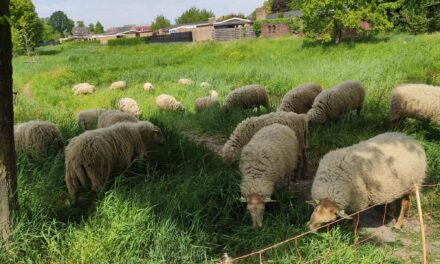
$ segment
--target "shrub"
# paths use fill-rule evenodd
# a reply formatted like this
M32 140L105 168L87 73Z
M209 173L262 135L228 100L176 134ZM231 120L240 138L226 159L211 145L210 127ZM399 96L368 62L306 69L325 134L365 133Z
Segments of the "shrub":
M143 44L147 44L148 42L148 38L146 37L138 37L136 38L121 38L109 40L108 43L109 46L127 46Z

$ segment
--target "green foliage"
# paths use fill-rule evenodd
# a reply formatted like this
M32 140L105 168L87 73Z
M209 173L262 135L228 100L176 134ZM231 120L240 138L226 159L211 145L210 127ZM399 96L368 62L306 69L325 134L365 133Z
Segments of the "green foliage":
M234 17L238 17L241 18L246 19L246 16L242 13L230 13L230 14L223 16L222 16L217 19L222 20L224 20L229 19Z
M43 23L43 32L42 41L44 42L53 41L57 41L61 38L61 34L60 33L53 30L53 29L49 24Z
M91 22L88 26L88 28L91 33L95 33L95 25L92 23Z
M85 25L83 21L77 21L76 23L76 27L85 27Z
M431 21L427 16L426 12L418 13L414 10L405 9L400 12L400 21L401 25L405 31L410 33L413 34L418 34L427 32L429 29L429 25Z
M128 46L135 45L144 44L148 43L148 37L138 37L136 38L124 38L112 39L108 41L108 45L111 46Z
M72 29L74 25L74 24L73 20L69 19L66 14L62 11L56 11L51 15L49 19L49 23L55 31L59 32L62 36L67 36L65 35L71 34Z
M324 42L336 41L337 44L341 39L343 31L347 30L352 31L356 31L363 34L365 31L360 24L361 21L367 21L373 26L372 30L367 34L374 34L392 29L393 23L388 18L387 14L400 6L400 1L395 1L385 2L381 0L366 1L350 0L311 0L304 3L304 12L303 16L305 33L310 38Z
M261 34L261 21L254 21L253 26L254 31L256 35L256 37L259 37Z
M35 48L42 39L43 33L43 26L35 10L34 6L30 0L12 0L10 3L10 17L12 29L12 33L13 49L15 53L26 54L29 56L32 55Z
M299 17L289 17L287 18L267 19L260 22L258 23L263 24L286 24L289 26L289 30L293 33L299 33L303 32L303 20ZM261 27L260 25L260 29L261 31Z
M170 20L169 20L163 15L158 15L152 23L152 30L154 31L168 27L171 25Z
M94 33L99 34L104 33L104 28L102 24L98 21L95 26L95 30Z
M402 7L393 14L394 21L398 29L414 34L425 33L425 32L439 30L440 28L440 14L438 11L440 7L440 0L403 0Z
M192 7L182 13L176 20L176 23L180 25L181 24L186 24L190 23L207 21L210 17L215 17L215 14L211 11L209 11L205 9L199 9L195 7Z

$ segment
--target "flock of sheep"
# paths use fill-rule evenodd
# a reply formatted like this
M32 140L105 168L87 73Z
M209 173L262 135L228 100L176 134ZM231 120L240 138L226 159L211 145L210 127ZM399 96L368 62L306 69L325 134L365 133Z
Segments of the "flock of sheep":
M254 227L262 227L265 203L271 202L276 185L287 184L304 177L306 170L309 127L309 121L320 124L338 119L344 114L354 110L360 113L366 94L363 84L358 81L347 81L325 91L316 83L305 83L285 94L276 112L246 119L239 124L223 147L222 152L223 161L229 166L238 160L242 179L240 186L242 201L246 203ZM345 212L355 212L376 204L390 204L393 209L397 201L401 200L401 212L394 226L399 229L403 224L413 184L423 184L427 165L425 152L420 143L408 136L390 131L352 146L331 151L321 159L311 190L312 203L315 207L308 226L313 230L340 217L349 218ZM123 171L137 158L144 158L149 147L153 144L164 144L164 138L160 128L149 122L138 120L141 113L135 101L129 98L122 98L118 104L121 111L99 109L81 111L78 116L78 125L85 132L71 140L65 149L65 181L70 194L75 201L82 190L98 192L113 173ZM394 126L399 119L406 117L429 119L436 124L440 124L440 87L418 84L410 84L396 87L391 94L390 122ZM33 159L40 160L46 158L50 150L64 148L63 137L55 124L43 121L32 121L15 126L15 143L18 154L28 151ZM233 90L226 98L223 106L227 109L251 109L262 106L269 108L269 99L265 88L260 85L249 85ZM156 100L157 107L162 110L185 111L185 107L171 95L159 95ZM217 92L211 91L210 96L197 99L194 104L197 112L209 107L220 106ZM73 94L83 94L96 90L91 84L79 84L74 87ZM125 81L112 84L111 89L119 89L126 86ZM193 82L187 79L181 79L178 84L187 85ZM154 89L152 84L146 83L144 87L147 91ZM209 83L203 83L202 87L209 88Z

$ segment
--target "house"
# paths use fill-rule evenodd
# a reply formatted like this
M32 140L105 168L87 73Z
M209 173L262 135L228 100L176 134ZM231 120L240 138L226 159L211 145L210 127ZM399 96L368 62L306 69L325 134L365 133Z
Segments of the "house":
M256 9L257 20L261 22L261 36L266 37L280 37L288 35L295 33L296 34L300 34L300 32L292 32L287 21L283 19L286 19L296 17L300 17L304 12L300 10L287 11L287 12L267 14L265 9L262 7Z
M153 32L151 26L135 25L124 25L126 26L118 27L114 27L107 29L107 30L104 34L93 36L93 38L98 40L103 44L107 44L109 40L119 38L128 38L145 37L152 36Z
M86 39L90 34L91 33L88 27L74 27L72 30L72 37L75 39Z

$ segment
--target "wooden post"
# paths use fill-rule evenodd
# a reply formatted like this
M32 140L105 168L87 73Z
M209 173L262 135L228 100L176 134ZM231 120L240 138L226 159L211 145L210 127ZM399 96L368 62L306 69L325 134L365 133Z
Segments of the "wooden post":
M426 264L428 263L427 256L426 242L425 233L424 223L423 219L423 215L420 198L419 189L419 185L415 184L415 190L417 202L418 211L420 224L420 228L422 240L423 258L423 263Z

